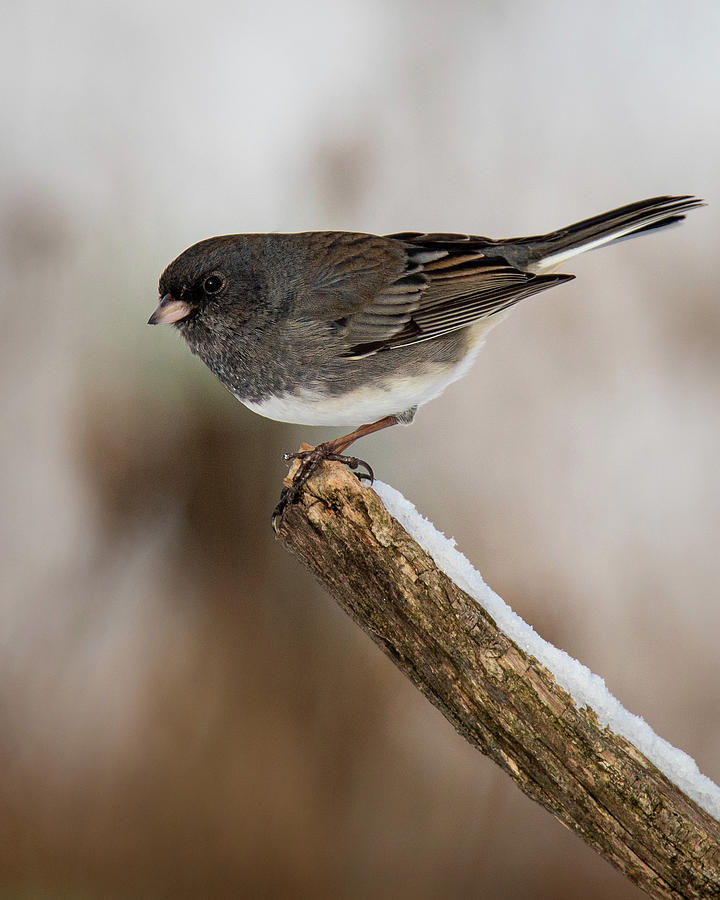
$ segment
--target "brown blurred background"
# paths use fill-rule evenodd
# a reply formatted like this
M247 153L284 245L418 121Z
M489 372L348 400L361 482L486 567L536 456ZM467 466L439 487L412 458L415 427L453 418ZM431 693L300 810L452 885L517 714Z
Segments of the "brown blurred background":
M599 672L620 699L720 780L719 559L720 221L720 5L708 2L345 2L293 3L39 0L3 5L0 155L2 585L0 619L0 895L9 898L311 897L386 898L632 898L638 892L464 742L274 541L268 521L284 474L281 452L337 432L286 427L254 416L230 397L169 329L146 329L162 267L189 244L223 232L318 229L471 231L498 236L539 232L654 194L696 192L712 202L679 227L585 257L570 266L578 281L528 302L495 333L470 375L421 412L414 426L367 439L361 455L458 543L499 593L544 635Z

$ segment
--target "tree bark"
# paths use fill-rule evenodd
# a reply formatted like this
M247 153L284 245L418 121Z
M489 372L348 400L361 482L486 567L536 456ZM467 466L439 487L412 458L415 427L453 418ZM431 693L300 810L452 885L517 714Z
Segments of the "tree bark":
M385 508L377 494L339 463L323 463L307 482L296 504L288 508L276 527L279 539L315 573L336 600L470 743L501 766L527 795L540 803L651 896L662 898L720 898L720 824L676 787L626 739L599 725L594 711L578 707L545 667L510 640L476 601L453 583Z

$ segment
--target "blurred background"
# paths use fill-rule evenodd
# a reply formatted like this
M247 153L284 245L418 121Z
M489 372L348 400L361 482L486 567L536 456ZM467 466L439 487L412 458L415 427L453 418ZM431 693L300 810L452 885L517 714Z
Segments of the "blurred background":
M0 146L1 381L0 894L7 898L196 897L633 898L640 893L515 787L503 773L470 748L274 540L269 521L285 471L281 452L339 433L265 421L238 405L170 330L146 328L162 268L191 242L225 232L320 229L469 231L498 237L546 231L621 204L662 193L698 193L712 202L678 227L572 261L577 281L528 301L494 333L470 375L420 412L411 431L396 429L365 441L360 454L458 543L490 583L538 631L600 673L621 701L720 780L719 590L720 312L717 258L720 239L720 6L715 2L464 2L175 2L32 0L2 4Z

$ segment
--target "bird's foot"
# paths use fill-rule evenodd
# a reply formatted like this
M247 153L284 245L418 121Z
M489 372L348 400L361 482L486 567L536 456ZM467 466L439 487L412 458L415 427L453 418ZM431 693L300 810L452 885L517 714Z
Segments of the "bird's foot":
M296 502L300 492L310 477L322 462L326 460L341 462L356 473L357 477L361 479L366 478L371 484L374 480L374 474L370 465L364 460L336 452L336 448L332 441L313 448L283 455L283 458L287 463L297 459L300 463L290 485L283 488L280 500L273 513L272 518L273 529L277 532L280 521L287 507ZM357 471L360 467L367 471Z

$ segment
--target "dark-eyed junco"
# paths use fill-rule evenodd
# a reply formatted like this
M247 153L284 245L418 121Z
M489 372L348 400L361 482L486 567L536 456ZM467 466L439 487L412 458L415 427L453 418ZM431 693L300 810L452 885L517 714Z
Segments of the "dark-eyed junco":
M471 235L409 232L382 236L342 232L228 235L204 240L186 250L166 268L159 281L160 302L148 324L174 323L189 346L246 407L271 419L302 424L354 426L352 432L301 454L300 468L276 515L280 514L321 458L341 458L356 468L360 460L339 456L358 438L397 423L410 424L417 409L466 373L489 332L521 300L575 276L550 273L555 267L579 253L679 221L702 201L690 196L662 196L634 203L541 236L495 240Z

